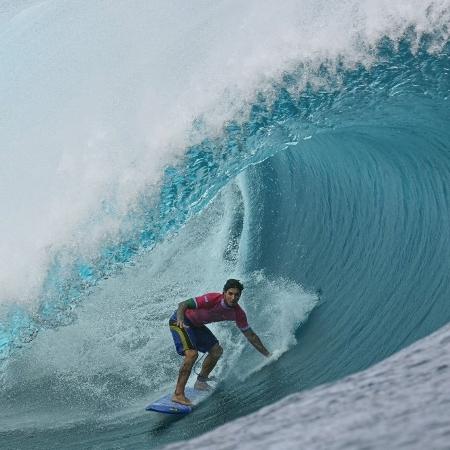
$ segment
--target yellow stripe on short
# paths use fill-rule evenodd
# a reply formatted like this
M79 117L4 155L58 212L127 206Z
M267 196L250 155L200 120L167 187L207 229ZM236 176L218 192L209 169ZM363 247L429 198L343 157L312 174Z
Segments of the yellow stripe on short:
M170 329L173 331L177 332L177 333L180 337L183 346L183 350L187 350L192 349L192 344L190 344L190 340L188 343L188 337L186 334L186 332L179 327L175 325L170 325Z

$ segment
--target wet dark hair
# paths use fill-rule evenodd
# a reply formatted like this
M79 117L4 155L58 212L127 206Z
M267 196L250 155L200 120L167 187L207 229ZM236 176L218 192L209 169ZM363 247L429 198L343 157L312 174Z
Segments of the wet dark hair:
M236 288L240 290L241 293L244 289L244 287L243 285L239 280L235 279L228 279L225 284L223 288L223 292L225 292L229 290L231 288Z

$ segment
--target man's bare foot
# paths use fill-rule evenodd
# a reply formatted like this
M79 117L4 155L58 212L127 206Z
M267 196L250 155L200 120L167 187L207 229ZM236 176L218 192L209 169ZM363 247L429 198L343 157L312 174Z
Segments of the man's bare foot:
M178 403L188 406L192 406L192 402L184 395L179 394L181 395L174 394L172 397L172 401Z
M201 391L209 391L213 390L213 387L206 382L197 380L194 385L194 389Z

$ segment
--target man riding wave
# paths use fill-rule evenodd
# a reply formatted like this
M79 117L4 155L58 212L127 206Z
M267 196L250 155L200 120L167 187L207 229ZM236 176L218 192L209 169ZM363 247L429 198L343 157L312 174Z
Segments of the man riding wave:
M262 354L267 357L271 355L259 338L249 326L245 311L238 305L244 286L240 281L235 279L228 279L221 293L208 293L179 303L177 309L168 321L177 352L184 357L180 370L172 401L191 406L191 402L185 395L185 387L192 370L194 364L198 357L198 352L207 353L194 386L196 390L207 390L211 389L207 382L210 374L216 365L223 352L223 350L214 334L207 328L205 324L222 321L234 321L249 342Z

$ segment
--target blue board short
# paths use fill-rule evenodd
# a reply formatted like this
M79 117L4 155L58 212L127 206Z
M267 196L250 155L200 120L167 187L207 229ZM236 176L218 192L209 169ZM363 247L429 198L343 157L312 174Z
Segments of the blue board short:
M185 350L192 349L205 353L207 353L218 341L212 332L204 325L200 326L194 326L186 317L184 321L186 328L181 328L176 325L176 311L171 317L169 321L169 326L175 345L178 354L184 355Z

